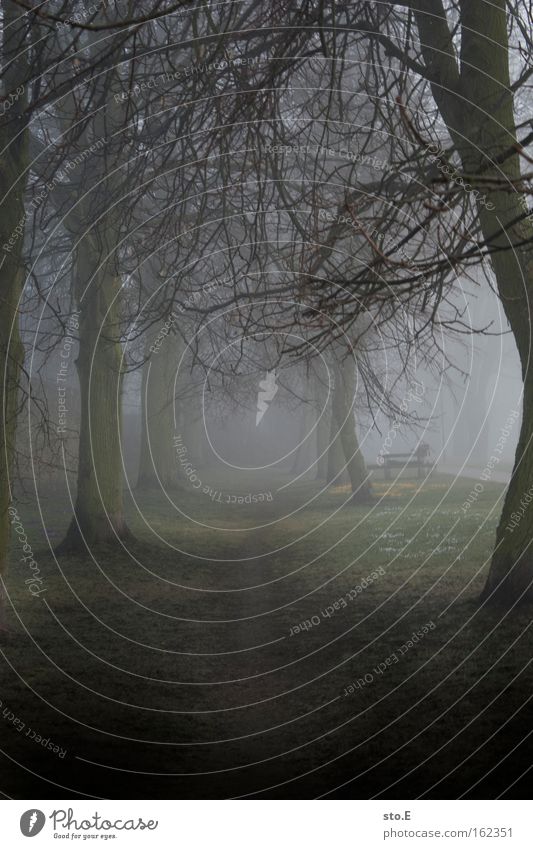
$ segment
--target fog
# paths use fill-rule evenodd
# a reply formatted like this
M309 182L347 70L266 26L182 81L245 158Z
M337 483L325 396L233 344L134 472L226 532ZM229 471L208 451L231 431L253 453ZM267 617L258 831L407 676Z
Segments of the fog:
M219 4L146 0L105 2L0 0L0 207L0 403L0 666L0 789L7 799L137 800L312 799L514 798L528 789L533 581L533 380L531 344L533 281L533 171L531 2L436 0L396 3L246 0ZM98 828L17 809L16 834L97 838ZM289 832L267 815L258 843L325 842L304 815ZM157 834L160 843L198 840L178 829L191 810L184 804ZM235 830L220 828L210 843L233 840ZM384 818L379 844L393 837ZM365 832L348 838L372 846ZM208 810L204 827L220 825Z

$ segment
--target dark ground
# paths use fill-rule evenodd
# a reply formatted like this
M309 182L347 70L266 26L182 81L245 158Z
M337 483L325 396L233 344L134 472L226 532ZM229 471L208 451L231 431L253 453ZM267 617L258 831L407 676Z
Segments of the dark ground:
M36 505L28 498L17 506L42 574L45 593L33 599L24 583L27 573L15 541L8 584L14 608L11 612L12 634L1 641L0 786L5 796L17 798L310 798L326 795L335 798L485 798L530 796L532 707L531 611L523 610L507 616L478 609L476 601L487 570L502 487L491 483L464 516L461 508L474 482L434 475L419 490L416 481L375 487L380 499L373 507L341 507L346 495L340 488L300 507L320 489L313 482L276 492L283 479L267 482L275 496L273 502L224 506L199 493L185 495L194 518L224 528L215 531L177 516L168 500L160 496L138 496L140 512L128 496L128 521L138 540L129 551L104 550L55 561L47 547ZM381 565L386 572L349 603L306 631L290 636L290 629L328 607ZM62 496L47 491L40 501L52 543L58 543L70 515ZM437 625L402 655L398 650L415 631L431 621ZM26 735L29 728L67 753L62 758ZM346 697L344 688L365 674L373 679ZM395 654L400 658L381 674L372 671Z

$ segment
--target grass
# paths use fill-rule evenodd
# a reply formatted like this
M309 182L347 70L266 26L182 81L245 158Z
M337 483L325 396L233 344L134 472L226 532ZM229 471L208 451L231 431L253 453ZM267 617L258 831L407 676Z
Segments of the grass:
M273 492L273 501L253 504L218 504L202 493L186 491L173 496L186 518L160 493L127 496L128 521L137 541L130 551L112 548L56 561L48 549L36 503L19 503L19 511L47 590L33 599L24 583L27 571L14 544L8 586L12 604L12 634L2 642L2 790L15 798L109 797L114 798L217 798L231 796L306 798L322 795L395 798L517 795L531 759L521 741L531 717L530 612L521 611L505 617L480 608L477 600L487 571L503 488L490 482L468 510L461 509L476 481L435 475L426 481L375 482L376 502L368 507L345 506L348 493L342 486L323 492L315 481L280 489L289 479L265 480L260 490ZM41 501L42 518L52 543L60 541L70 514L62 494L49 491ZM62 758L25 735L29 726L67 752ZM338 601L379 569L383 572L344 606ZM210 472L212 488L227 491L228 483ZM404 651L400 649L420 629L423 635Z

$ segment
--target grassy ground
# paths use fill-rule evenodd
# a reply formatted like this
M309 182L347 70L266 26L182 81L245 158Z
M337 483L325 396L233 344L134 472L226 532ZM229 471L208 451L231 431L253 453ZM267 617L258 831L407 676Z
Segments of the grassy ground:
M184 516L161 494L128 496L129 524L137 540L128 550L103 550L54 560L41 527L44 521L52 544L61 539L70 511L61 494L47 492L40 502L41 516L30 498L18 510L41 572L43 593L34 599L24 583L29 573L15 542L8 585L13 606L11 635L2 641L1 733L1 790L15 798L61 798L79 796L122 798L316 797L485 797L521 795L531 758L521 741L531 726L530 610L502 617L477 606L493 542L502 486L489 483L465 512L462 508L476 482L435 475L422 484L411 480L375 484L376 502L370 507L343 506L348 494L340 487L323 494L313 481L282 489L284 479L265 480L261 491L272 491L272 501L224 505L197 491L173 495ZM227 481L209 475L214 491L227 490Z

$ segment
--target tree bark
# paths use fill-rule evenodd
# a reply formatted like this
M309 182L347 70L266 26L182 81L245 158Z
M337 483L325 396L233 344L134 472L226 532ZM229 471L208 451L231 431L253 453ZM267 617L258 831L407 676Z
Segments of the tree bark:
M326 481L328 485L340 485L344 483L349 479L345 465L340 433L338 427L336 418L331 410L330 421L329 446L327 454L327 464Z
M307 471L307 467L311 465L311 461L308 462L310 444L309 443L310 419L311 406L309 400L309 389L310 383L309 378L307 375L302 387L303 396L300 408L300 415L298 435L298 443L291 466L290 474L295 475Z
M367 503L372 500L372 494L365 462L358 441L354 411L355 376L353 362L348 358L342 361L335 360L333 370L335 381L332 401L333 415L339 435L345 462L349 477L352 493L350 500L354 503Z
M146 362L143 368L142 381L141 415L142 415L140 460L137 486L142 489L161 488L165 490L176 488L179 484L179 475L173 442L175 431L174 419L175 399L174 379L182 348L179 337L171 330L162 340L161 345L150 353L160 329L158 325L154 325L146 340Z
M6 630L4 578L7 570L10 529L8 510L12 496L11 476L15 453L16 427L20 396L19 391L21 370L24 362L24 351L19 331L18 307L25 276L23 250L25 223L24 196L27 184L28 160L27 96L25 92L3 117L0 124L0 144L2 151L0 162L0 244L2 248L0 262L0 399L1 403L0 420L0 630ZM26 83L28 76L25 20L16 4L7 0L2 0L1 6L3 15L2 57L5 70L2 79L4 95L14 92L21 83Z
M478 215L483 237L489 244L491 260L501 300L519 352L524 384L523 418L511 481L506 496L487 582L482 598L487 602L508 607L518 602L533 601L533 510L526 510L517 528L508 530L512 514L522 512L522 503L531 485L533 466L533 373L531 348L533 279L533 228L531 216L523 217L527 206L519 188L520 160L518 153L509 156L508 152L516 142L513 95L510 85L506 0L461 0L461 69L457 66L450 32L441 0L415 0L414 4L424 60L432 83L432 93L461 159L465 174L474 175L482 171L483 177L509 181L507 187L482 184L478 189L485 195L486 203L478 202Z
M5 630L5 596L3 582L7 569L10 526L8 511L12 498L12 469L15 451L17 418L19 402L19 381L24 358L24 352L19 332L17 308L23 281L23 271L21 251L17 251L17 255L5 255L0 274L0 283L2 294L2 303L0 311L0 360L1 374L0 393L1 407L0 430L0 630ZM1 219L9 221L18 220L11 217L4 219L6 204L1 204ZM5 229L0 225L0 238L4 244ZM5 198L3 185L0 190ZM11 216L14 209L10 208Z
M78 247L76 269L76 291L80 316L78 357L76 363L80 387L81 415L78 461L78 484L74 515L64 540L59 547L59 551L81 550L99 544L113 544L130 536L124 519L121 441L122 346L119 340L119 303L121 282L113 266L113 258L108 259L100 270L95 267L102 255L88 235Z
M123 466L121 453L122 345L120 340L121 296L121 281L118 269L124 210L123 172L118 166L123 164L125 155L120 133L127 120L127 103L115 99L113 92L120 91L120 61L124 55L122 45L117 48L116 61L107 73L99 76L94 92L106 106L93 111L81 134L74 132L73 150L91 151L77 174L83 199L68 211L64 221L75 246L75 264L73 292L80 314L78 359L76 363L80 389L81 416L79 441L77 494L73 519L59 550L81 550L99 544L117 544L131 536L125 523L123 501ZM57 103L66 139L79 122L79 105L72 91ZM93 31L87 35L89 55L93 47L98 52L99 34ZM107 142L102 149L98 145L104 138Z
M330 429L330 424L328 411L323 409L322 398L319 394L317 400L317 417L321 417L317 420L316 427L316 450L317 454L316 469L316 480L326 480L328 469L328 436Z
M201 388L192 383L188 391L185 392L185 398L182 407L182 423L184 442L186 444L189 457L194 466L200 468L204 466L206 462L206 440L202 406Z
M533 420L531 415L526 414L526 409L532 410L533 400L533 381L529 375L525 384L523 421L518 442L513 472L504 503L496 535L496 543L486 584L481 599L491 604L508 608L515 604L533 601L533 553L531 549L533 521L533 453Z

